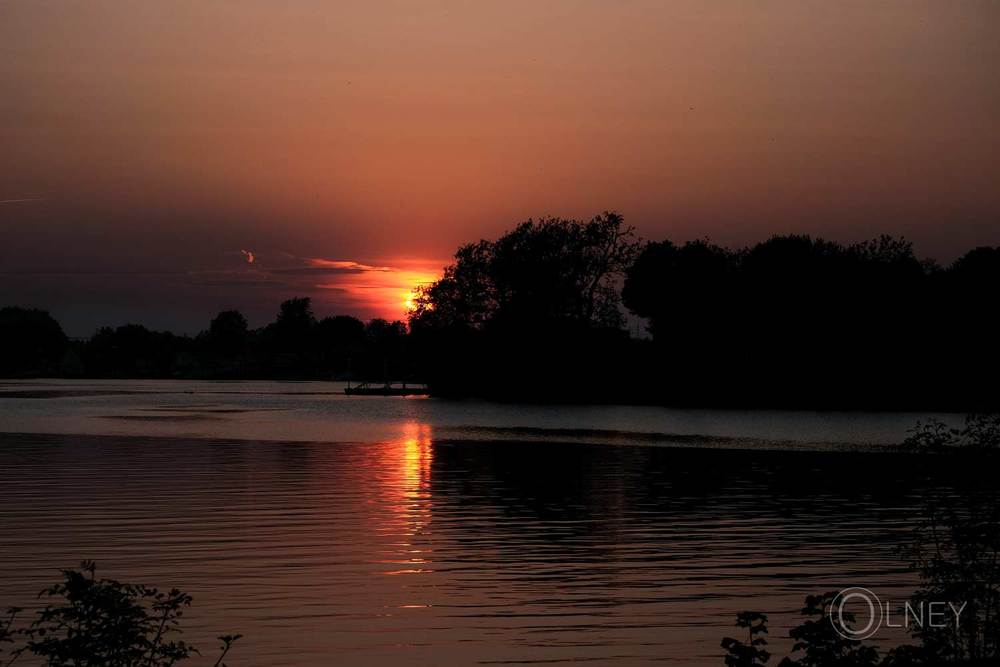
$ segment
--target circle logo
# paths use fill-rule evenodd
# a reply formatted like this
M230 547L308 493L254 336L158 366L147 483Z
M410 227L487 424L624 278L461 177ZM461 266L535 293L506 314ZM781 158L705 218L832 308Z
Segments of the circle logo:
M860 587L852 587L840 591L832 602L829 611L829 616L835 631L843 637L850 640L863 640L872 637L881 626L884 614L882 604L878 596L870 590ZM862 611L857 615L848 609L849 604L853 608L858 608ZM861 627L854 628L851 624L866 620Z

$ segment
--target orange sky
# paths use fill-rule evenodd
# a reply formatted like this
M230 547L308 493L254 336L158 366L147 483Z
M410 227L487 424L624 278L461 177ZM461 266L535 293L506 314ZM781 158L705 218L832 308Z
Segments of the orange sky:
M620 210L648 239L709 237L726 244L744 243L775 232L800 231L851 240L883 232L908 235L923 253L949 257L968 245L1000 242L1000 39L1000 3L990 0L942 1L689 0L371 1L172 0L168 2L8 0L0 4L0 247L0 302L50 307L84 331L96 323L132 319L195 331L218 307L243 307L256 325L274 314L277 299L308 288L320 311L392 316L405 279L426 277L463 242L493 235L530 215L588 217L606 209ZM274 257L312 258L389 267L394 271L345 273L316 283L257 275L205 283L206 272L242 272L240 248L257 252L264 272Z

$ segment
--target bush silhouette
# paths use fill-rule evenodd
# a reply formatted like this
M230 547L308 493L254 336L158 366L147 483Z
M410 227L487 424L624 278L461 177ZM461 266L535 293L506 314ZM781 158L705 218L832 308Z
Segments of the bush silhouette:
M56 600L37 613L33 621L25 628L15 629L14 624L20 609L11 609L6 623L0 626L0 641L10 643L22 640L23 644L12 651L10 660L0 665L8 665L24 653L40 658L43 664L53 667L75 666L82 667L167 667L199 653L195 648L175 636L181 633L180 622L185 610L192 602L191 596L175 588L168 591L96 577L96 564L84 561L78 569L63 570L63 581L42 591L41 596ZM222 667L225 656L241 635L226 635L219 638L222 643L221 653L214 665Z
M767 634L767 615L760 612L748 612L740 612L737 616L736 627L747 629L747 639L745 643L740 640L728 637L722 639L721 646L726 649L728 654L725 658L726 667L759 667L767 664L770 658L770 653L766 650L767 640L762 635Z

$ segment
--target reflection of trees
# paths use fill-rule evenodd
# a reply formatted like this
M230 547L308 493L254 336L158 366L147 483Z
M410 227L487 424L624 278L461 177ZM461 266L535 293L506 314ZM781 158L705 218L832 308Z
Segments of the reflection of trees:
M902 507L921 480L899 464L898 454L838 452L834 453L598 446L575 443L435 443L430 485L436 502L458 503L497 516L494 522L466 526L454 539L476 539L477 531L509 536L510 541L525 540L552 544L586 537L598 545L612 543L617 532L639 524L650 529L647 539L663 541L658 547L668 550L684 542L686 525L727 527L743 521L779 521L788 526L819 532L832 542L851 543L857 536L829 530L831 525L879 512L878 517L895 524L906 517ZM801 531L767 534L767 539L790 549L800 548ZM889 530L881 532L888 552L903 533ZM537 531L540 522L560 523L560 530Z

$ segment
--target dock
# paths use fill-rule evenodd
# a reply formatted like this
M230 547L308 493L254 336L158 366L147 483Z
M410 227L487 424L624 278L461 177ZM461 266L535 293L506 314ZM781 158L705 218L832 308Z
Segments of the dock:
M415 384L403 382L399 383L390 382L376 383L365 382L352 386L349 382L343 393L348 395L371 396L411 396L428 395L429 393L427 386L419 383Z

